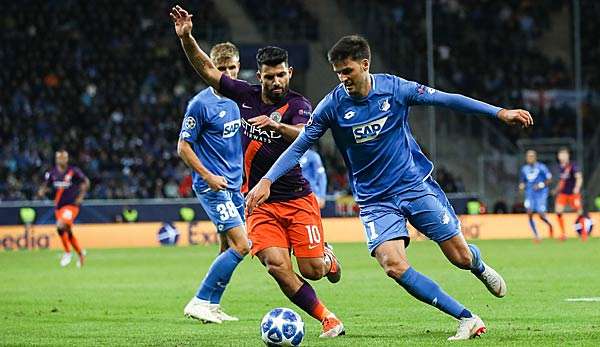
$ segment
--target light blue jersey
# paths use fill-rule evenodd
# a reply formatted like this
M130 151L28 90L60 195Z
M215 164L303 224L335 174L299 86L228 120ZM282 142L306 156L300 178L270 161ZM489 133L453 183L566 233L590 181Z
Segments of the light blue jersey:
M189 102L180 133L180 138L190 143L195 153L201 162L212 174L225 177L228 184L228 190L213 192L199 174L193 170L193 188L202 206L210 219L215 225L219 233L225 232L244 223L244 201L240 190L242 182L242 160L243 162L240 128L240 113L236 104L232 101L215 93L211 87L200 92Z
M302 157L299 163L302 169L302 174L309 182L312 190L319 198L324 199L326 198L327 182L327 177L319 154L311 149L309 149Z
M273 182L297 163L301 156L327 129L331 129L336 144L340 151L349 170L352 188L355 199L361 208L360 216L364 226L369 249L372 255L378 245L388 240L403 238L408 241L407 221L434 241L441 243L460 233L460 224L444 193L430 176L433 166L423 153L413 137L408 122L409 107L415 105L433 105L447 107L460 112L484 114L495 117L500 108L460 95L441 92L429 87L388 74L373 74L371 78L371 90L366 98L352 98L341 83L319 103L307 125L297 139L277 161L265 177Z
M206 88L199 93L189 102L180 132L180 138L190 143L195 153L206 168L212 173L226 178L229 189L239 191L242 183L242 164L243 160L240 131L240 113L236 104L231 100L216 94L212 88ZM193 185L195 192L203 192L211 190L198 173L192 172Z
M522 167L520 171L520 182L525 184L525 198L524 205L527 210L542 213L547 211L547 201L549 189L546 184L546 181L551 179L552 176L546 165L542 163L537 162L532 165L527 164Z

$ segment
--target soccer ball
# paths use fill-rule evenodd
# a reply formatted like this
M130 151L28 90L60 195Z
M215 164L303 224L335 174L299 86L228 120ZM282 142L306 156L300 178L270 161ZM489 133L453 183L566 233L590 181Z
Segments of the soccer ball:
M286 308L275 308L266 314L263 318L260 326L262 341L268 346L299 346L301 343L305 334L304 323L302 319L297 313L290 309Z

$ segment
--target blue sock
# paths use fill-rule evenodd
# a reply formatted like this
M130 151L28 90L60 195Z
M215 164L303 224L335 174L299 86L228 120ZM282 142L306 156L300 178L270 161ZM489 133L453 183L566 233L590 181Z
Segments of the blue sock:
M478 247L472 244L468 244L468 246L470 250L472 255L471 272L476 275L478 275L484 272L485 268L485 267L481 258L480 249L479 251Z
M529 224L533 232L534 236L536 239L539 238L537 228L534 220L532 215L530 215L529 218Z
M224 291L231 278L234 271L238 264L242 261L243 257L233 249L229 248L228 250L220 254L213 262L201 284L196 295L197 298L208 301L212 304L219 304Z
M398 279L395 280L409 293L414 297L423 302L433 306L457 319L464 318L469 318L473 315L461 304L442 290L440 286L429 278L418 272L411 267Z

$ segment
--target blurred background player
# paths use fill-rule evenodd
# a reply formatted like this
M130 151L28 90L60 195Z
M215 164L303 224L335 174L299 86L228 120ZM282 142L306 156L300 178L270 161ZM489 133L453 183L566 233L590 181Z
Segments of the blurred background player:
M326 203L327 181L327 176L320 156L314 149L309 149L302 157L299 163L302 169L302 174L308 181L312 190L315 194L319 203L320 209L324 208Z
M583 184L583 176L576 163L570 161L570 154L568 148L560 148L557 154L560 168L559 181L554 193L556 195L555 206L555 210L561 231L560 240L566 240L566 235L564 221L562 213L564 212L566 206L570 206L578 215L576 223L582 223L584 222L583 209L581 197L581 188ZM581 227L582 232L581 237L582 241L586 241L588 236L583 225Z
M45 173L45 180L38 192L39 197L45 196L51 186L54 190L55 216L57 224L57 231L62 243L64 253L60 261L61 266L66 266L72 261L71 245L78 254L77 267L83 266L85 255L72 231L73 224L79 213L81 204L86 194L90 187L90 181L79 168L68 164L69 160L69 155L66 150L62 149L55 152L55 167L49 171Z
M534 241L539 242L541 239L538 233L535 222L532 214L537 213L542 221L548 226L549 236L553 238L553 229L552 225L548 220L546 216L549 186L552 176L546 165L537 161L537 152L529 149L526 153L526 164L521 167L520 176L519 190L524 193L524 205L528 214L529 222L531 228L534 236Z
M463 340L482 335L487 330L483 321L441 288L437 283L414 269L409 263L405 249L410 240L406 224L407 220L422 233L437 243L448 260L457 267L471 271L495 297L505 297L507 289L504 279L493 269L483 262L479 249L474 245L466 243L460 229L460 222L443 191L431 176L433 165L424 155L411 133L408 121L409 107L413 105L431 105L442 106L466 113L484 114L514 125L529 126L534 122L527 111L502 109L458 94L450 94L391 75L369 73L371 54L367 40L357 34L341 38L328 53L328 59L341 83L320 102L303 132L246 197L247 209L251 211L269 197L271 184L298 162L304 152L329 129L352 175L354 197L360 207L360 218L364 226L369 251L377 260L386 273L415 298L459 320L457 333L448 340Z
M240 190L242 182L242 152L240 130L240 113L236 104L218 93L211 86L199 92L189 103L184 118L177 147L179 156L192 170L193 188L203 208L216 227L221 240L221 253L212 263L196 294L184 308L184 315L206 322L219 323L226 321L236 321L239 319L226 314L220 307L221 298L230 280L235 269L249 251L248 241L244 227L244 201ZM214 46L209 53L218 70L233 79L237 78L240 66L238 49L232 43L222 43Z
M307 182L303 177L299 165L295 165L291 172L274 184L273 198L265 204L264 208L248 214L248 235L251 241L250 253L257 256L284 293L290 300L322 324L322 337L334 337L345 334L342 322L319 300L313 287L303 279L318 280L325 276L333 283L340 281L341 269L331 249L324 244L323 231L318 203ZM298 135L306 122L312 109L308 99L288 88L293 69L289 67L287 50L272 46L261 48L256 55L259 85L253 85L231 78L217 69L211 59L200 49L191 33L192 25L191 14L177 5L170 13L187 58L198 74L214 89L237 103L241 114L242 130L242 143L244 154L244 181L242 193L252 188ZM290 252L295 255L302 278L293 271Z

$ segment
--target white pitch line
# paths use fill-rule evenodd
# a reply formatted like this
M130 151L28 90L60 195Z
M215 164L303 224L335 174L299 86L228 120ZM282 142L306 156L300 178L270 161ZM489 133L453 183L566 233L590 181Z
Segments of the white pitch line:
M570 302L600 302L600 297L583 297L581 298L569 298L565 299L565 301Z

